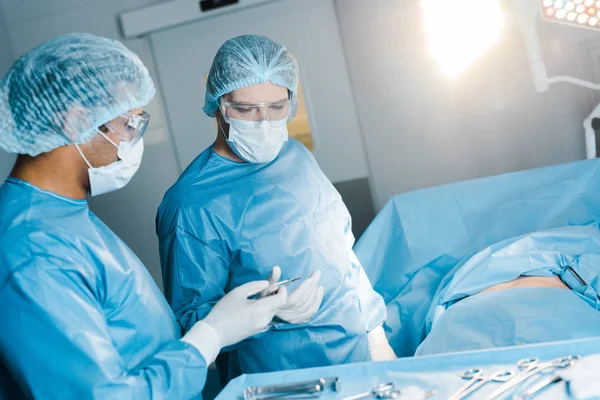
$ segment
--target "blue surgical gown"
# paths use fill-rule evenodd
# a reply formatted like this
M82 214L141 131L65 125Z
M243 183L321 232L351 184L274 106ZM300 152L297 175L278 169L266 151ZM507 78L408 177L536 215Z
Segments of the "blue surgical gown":
M21 180L9 178L0 188L0 398L82 399L181 399L200 398L207 371L206 362L196 348L180 340L180 329L167 303L142 263L122 241L91 212L86 201L72 200L37 188Z
M297 141L290 139L273 162L266 164L237 163L216 154L211 147L198 156L167 193L158 211L157 226L166 296L183 328L187 330L210 311L213 305L230 290L249 281L265 279L276 264L282 268L282 279L307 278L318 268L322 271L321 283L325 289L324 300L318 313L306 324L295 325L278 323L266 333L243 342L236 347L242 372L252 373L321 366L370 360L367 333L384 322L386 315L384 301L373 289L352 249L354 241L350 216L339 194L320 169L311 153Z

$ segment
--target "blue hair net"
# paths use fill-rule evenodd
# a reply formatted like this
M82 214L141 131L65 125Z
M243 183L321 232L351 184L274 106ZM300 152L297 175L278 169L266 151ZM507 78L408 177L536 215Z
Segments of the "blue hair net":
M208 78L205 99L204 113L213 118L219 107L219 99L224 95L238 89L269 81L273 84L287 88L291 93L291 99L295 102L297 98L298 82L298 64L289 51L282 45L264 36L250 35L245 35L228 40L224 43L215 56Z
M155 88L147 70L139 58L118 41L81 33L59 36L40 45L19 58L0 82L0 148L10 152L34 156L74 142L80 144L89 141L97 132L98 127L128 111L147 105L155 95Z

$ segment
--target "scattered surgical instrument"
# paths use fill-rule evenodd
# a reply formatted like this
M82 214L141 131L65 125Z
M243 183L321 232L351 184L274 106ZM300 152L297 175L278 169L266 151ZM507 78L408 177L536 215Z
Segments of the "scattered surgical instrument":
M530 388L521 395L514 395L512 400L524 400L537 394L545 389L551 385L558 382L562 381L561 377L556 375L542 380Z
M576 356L568 356L555 359L542 364L538 358L528 358L522 359L517 362L517 366L522 370L520 372L495 391L489 394L484 400L492 400L497 398L506 392L538 373L548 368L565 368L573 365L578 357Z
M516 375L513 371L500 371L488 376L483 375L483 369L470 369L462 373L461 377L464 379L469 379L469 381L449 398L449 400L459 400L464 398L484 385L489 382L506 382Z
M369 398L382 399L393 399L408 398L411 400L425 400L435 395L436 391L429 391L425 392L420 389L413 386L407 388L405 394L404 389L397 389L394 383L384 383L386 384L381 384L375 387L370 391L361 393L343 398L342 400L356 400ZM414 392L415 387L420 392L417 396ZM402 397L404 396L410 396L408 397Z
M259 400L288 395L317 394L317 395L326 390L332 390L336 392L341 391L341 383L339 377L332 377L328 378L322 378L308 381L264 386L257 386L247 387L244 391L244 400ZM271 395L266 397L261 397L265 395Z
M552 368L566 368L574 365L579 356L568 356L566 357L559 358L543 363L542 363L537 359L528 359L522 360L517 364L521 367L529 370L530 371L523 375L523 380L525 380L532 376L536 375L544 370ZM531 370L530 367L534 367Z
M399 396L395 394L399 395L399 391L397 391L394 383L382 383L375 387L370 391L358 394L343 398L342 400L356 400L374 397L378 399L392 399Z

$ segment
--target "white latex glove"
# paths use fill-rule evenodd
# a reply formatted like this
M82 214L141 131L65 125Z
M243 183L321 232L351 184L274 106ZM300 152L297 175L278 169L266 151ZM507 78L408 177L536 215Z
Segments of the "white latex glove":
M311 276L298 286L298 288L289 294L286 304L275 314L280 319L291 324L298 324L308 322L318 311L322 302L324 293L324 288L318 284L321 276L320 270L314 272ZM270 285L278 282L281 276L281 267L275 266L271 274L268 278Z
M263 289L269 285L269 281L254 281L235 288L214 305L212 309L204 319L196 323L181 340L190 343L198 349L209 364L214 360L222 348L235 344L247 338L267 330L271 321L287 300L287 291L282 287L277 293L264 298L251 300L247 298L249 293Z
M396 354L390 346L384 331L383 326L380 325L368 333L368 337L369 347L370 352L372 361L381 361L396 360L397 358Z

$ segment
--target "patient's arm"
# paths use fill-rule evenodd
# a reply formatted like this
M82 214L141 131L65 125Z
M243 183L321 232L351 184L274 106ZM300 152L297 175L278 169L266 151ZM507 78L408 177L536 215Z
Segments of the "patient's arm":
M389 344L382 325L380 325L374 329L370 332L368 334L369 349L371 355L372 361L379 361L394 360L398 358Z

